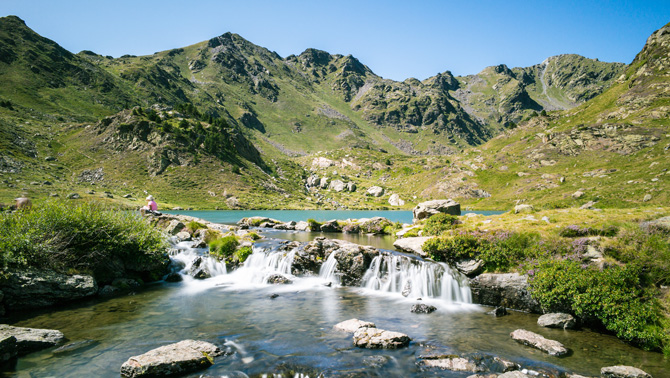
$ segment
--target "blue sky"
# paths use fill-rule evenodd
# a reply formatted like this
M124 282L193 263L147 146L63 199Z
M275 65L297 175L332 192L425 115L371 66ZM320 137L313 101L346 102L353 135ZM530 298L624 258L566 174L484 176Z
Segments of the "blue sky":
M601 60L629 63L641 49L650 34L670 21L670 1L571 1L452 1L442 0L331 1L269 0L227 1L119 0L115 1L79 0L0 0L0 16L16 15L24 19L29 27L73 52L88 50L116 57L124 54L143 55L196 43L230 31L238 34L256 44L277 52L284 57L301 52L310 47L341 54L352 54L382 77L399 80L414 76L421 80L448 69L457 76L477 73L485 67L504 63L511 67L536 65L551 55L574 53Z

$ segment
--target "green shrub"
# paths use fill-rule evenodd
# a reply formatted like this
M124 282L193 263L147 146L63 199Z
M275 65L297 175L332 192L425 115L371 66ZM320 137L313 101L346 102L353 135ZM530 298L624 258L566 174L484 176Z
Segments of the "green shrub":
M653 231L649 233L644 231L637 225L630 225L622 228L617 238L604 244L604 253L624 263L634 263L639 265L642 269L642 274L645 281L654 285L666 285L670 284L670 236L664 232Z
M253 250L251 246L246 246L239 248L233 255L234 260L236 260L240 263L241 263L245 262L248 257L253 253Z
M596 236L602 236L611 237L616 236L618 231L618 227L610 225L611 226L605 226L601 228L596 228L586 227L582 228L576 225L570 225L565 227L559 231L559 235L563 237L573 237Z
M243 237L245 238L253 241L261 239L261 236L255 232L249 232Z
M418 237L420 229L418 228L413 228L404 233L403 237L409 238L410 237Z
M433 215L427 219L424 228L423 234L427 236L437 236L441 234L445 231L453 228L458 221L458 217L442 213L438 213Z
M307 222L311 231L320 231L320 228L322 224L314 219L311 219L311 218L307 220Z
M236 250L239 244L239 242L235 235L229 235L216 239L209 243L210 254L220 260L227 260L232 257Z
M190 221L186 226L191 233L193 233L200 229L206 229L208 228L206 225L196 221Z
M205 243L209 244L213 241L221 237L222 236L220 231L215 230L211 229L208 229L205 233L203 240L205 241Z
M589 324L600 324L620 338L649 350L660 350L668 341L661 325L660 307L649 291L642 288L639 279L640 269L635 266L610 266L602 270L592 267L582 267L578 261L567 259L542 260L535 268L529 271L531 292L534 298L538 300L545 311L560 310L573 312Z
M152 266L159 267L167 263L167 242L161 233L138 214L97 203L76 202L59 200L46 202L29 210L0 214L0 270L5 271L12 268L31 267L50 269L64 273L84 272L91 273L100 282L108 282L120 274L119 261L122 266L148 267ZM148 271L135 272L150 280Z

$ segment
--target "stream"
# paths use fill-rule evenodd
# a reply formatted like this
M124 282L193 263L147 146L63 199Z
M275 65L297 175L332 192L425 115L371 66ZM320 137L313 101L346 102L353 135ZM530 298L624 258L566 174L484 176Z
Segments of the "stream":
M492 308L472 304L467 279L447 266L396 252L376 257L370 265L359 288L338 286L338 275L333 261L325 261L318 276L296 277L290 274L294 251L279 250L280 240L271 239L255 244L253 253L242 267L230 272L223 263L204 257L213 277L199 281L187 275L178 283L157 282L135 292L112 298L100 298L53 309L18 314L9 323L18 326L61 330L73 345L67 350L49 349L19 358L15 366L4 369L3 377L119 377L120 365L130 357L167 344L189 339L210 341L225 350L227 355L216 358L213 367L186 377L274 377L315 377L322 372L327 377L426 377L433 376L466 377L474 373L443 371L420 371L415 360L425 344L436 345L451 354L495 355L520 364L525 368L597 376L601 367L621 364L639 367L656 377L668 377L668 361L659 353L646 352L627 345L615 338L586 330L561 330L538 327L536 315L512 311L509 316L497 317L487 314ZM373 322L380 328L405 333L413 339L408 348L396 350L368 350L354 347L351 334L332 330L332 326L351 317ZM508 335L517 328L523 328L564 343L573 352L568 357L556 358L514 342ZM190 242L178 243L171 258L187 270L195 257L205 254L206 250L190 248ZM408 310L415 303L429 304L438 308L433 314L415 314ZM267 277L279 273L294 281L287 285L269 285L265 283ZM406 298L401 294L408 280L413 283Z

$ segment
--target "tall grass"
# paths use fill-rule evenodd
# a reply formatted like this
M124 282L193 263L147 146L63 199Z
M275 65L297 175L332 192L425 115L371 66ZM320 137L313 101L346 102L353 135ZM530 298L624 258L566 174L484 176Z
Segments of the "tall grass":
M142 271L165 264L167 244L162 234L137 214L129 211L123 211L98 203L62 201L47 202L28 210L0 214L0 269L4 272L10 269L30 267L48 269L65 273L84 272L92 274L98 279L104 281L111 279L127 270Z

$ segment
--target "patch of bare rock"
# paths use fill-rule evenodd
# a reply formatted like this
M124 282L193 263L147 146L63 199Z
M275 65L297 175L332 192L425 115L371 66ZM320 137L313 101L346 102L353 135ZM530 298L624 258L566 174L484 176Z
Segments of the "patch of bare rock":
M170 376L183 374L204 369L213 364L213 358L224 353L219 348L209 342L193 340L185 340L180 342L163 346L149 351L141 355L129 358L121 367L121 376L133 378L138 377L153 377Z
M563 346L560 342L547 339L540 335L523 329L517 329L509 335L516 341L522 344L536 348L550 355L559 357L568 354L568 349Z

